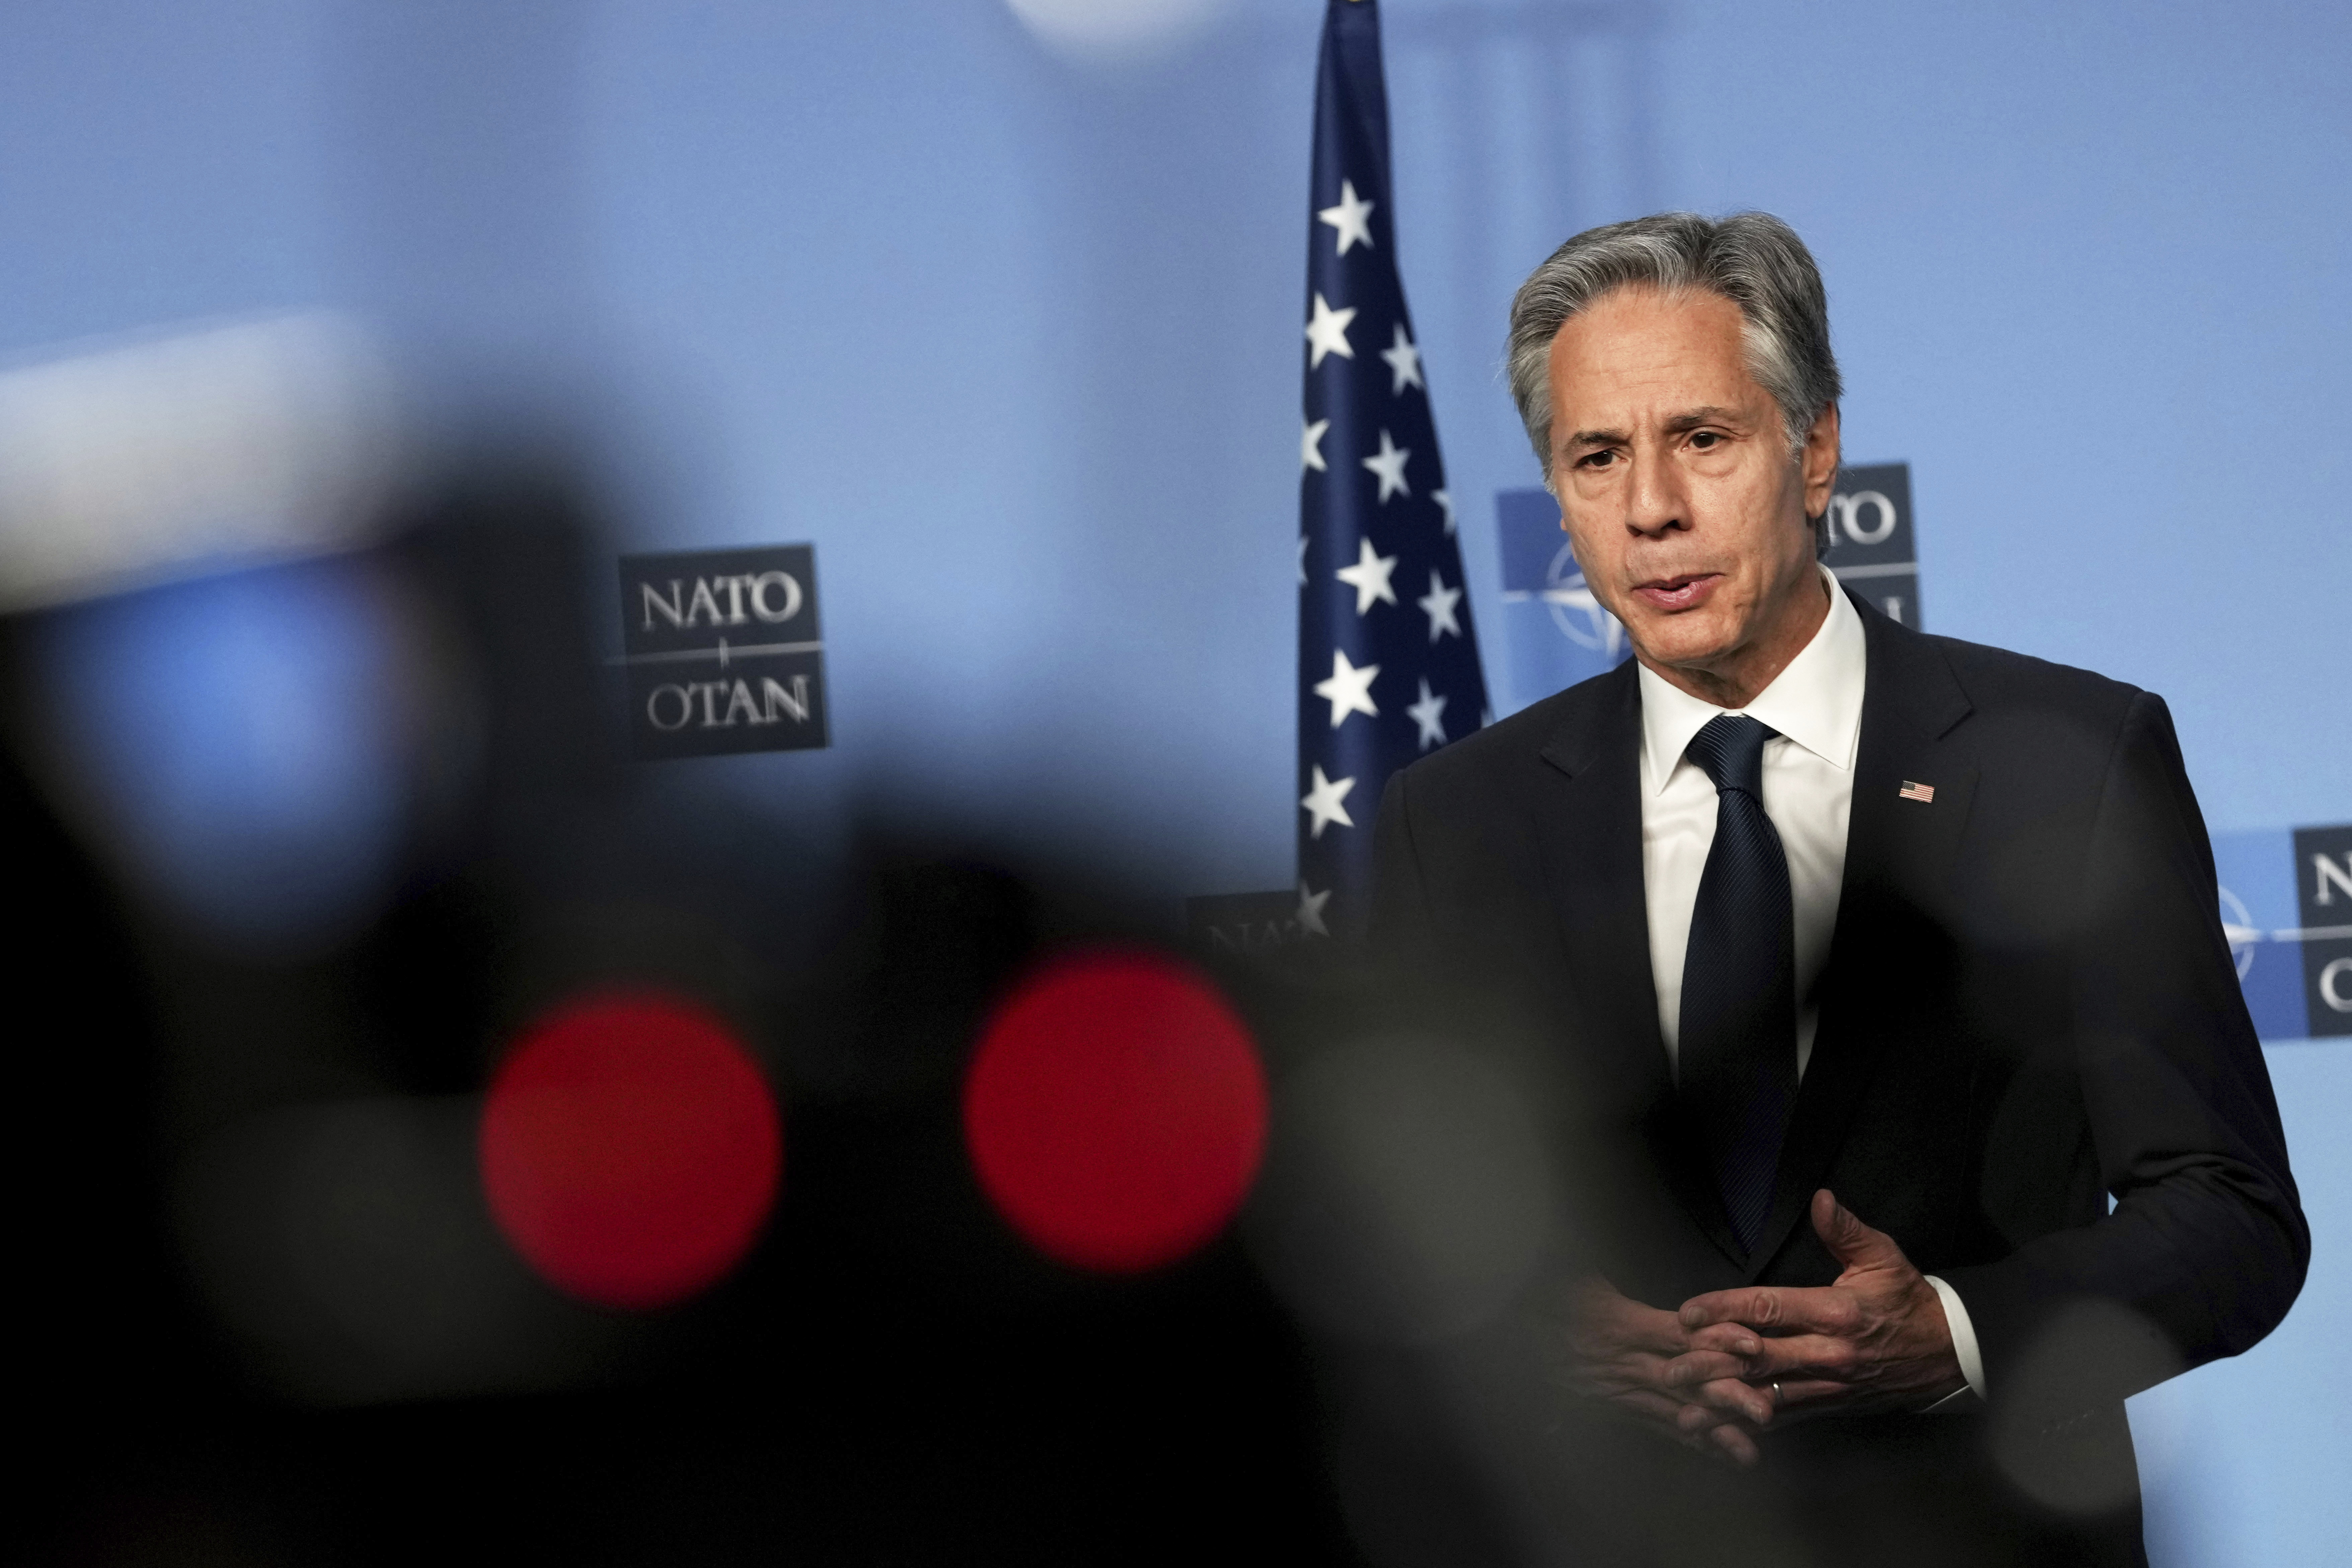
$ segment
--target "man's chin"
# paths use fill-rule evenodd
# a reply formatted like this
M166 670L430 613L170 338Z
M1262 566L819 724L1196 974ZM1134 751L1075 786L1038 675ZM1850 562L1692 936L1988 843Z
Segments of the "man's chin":
M1641 625L1628 624L1627 632L1633 649L1643 661L1654 667L1708 673L1737 647L1738 638L1717 624L1718 618L1694 614L1681 616L1644 616Z

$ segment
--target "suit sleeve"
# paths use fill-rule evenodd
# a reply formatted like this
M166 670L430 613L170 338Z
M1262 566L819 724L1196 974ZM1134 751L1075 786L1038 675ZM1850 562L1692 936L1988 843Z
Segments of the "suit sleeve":
M2055 1416L2132 1394L2184 1369L2250 1349L2284 1318L2304 1280L2310 1248L2272 1088L2218 918L2211 849L2163 702L2144 692L2132 700L2113 752L2086 858L2083 906L2069 953L2076 1071L2101 1178L2115 1205L2101 1221L2037 1237L1994 1264L1942 1271L1965 1303L1980 1344L1990 1399L2016 1397L2043 1405Z

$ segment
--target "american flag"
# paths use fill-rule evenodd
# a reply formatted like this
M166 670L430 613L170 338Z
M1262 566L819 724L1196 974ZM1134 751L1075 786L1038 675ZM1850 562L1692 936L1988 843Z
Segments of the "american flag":
M1331 934L1360 931L1370 898L1373 822L1390 773L1484 722L1487 701L1448 494L1419 353L1396 265L1385 94L1376 0L1328 0L1319 60L1309 225L1299 556L1299 921L1307 931Z

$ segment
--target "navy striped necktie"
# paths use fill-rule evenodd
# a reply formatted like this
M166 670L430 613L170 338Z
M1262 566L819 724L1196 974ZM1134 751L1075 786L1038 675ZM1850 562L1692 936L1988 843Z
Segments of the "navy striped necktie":
M1763 806L1761 765L1764 744L1778 732L1750 717L1727 714L1712 719L1691 741L1685 754L1714 782L1718 796L1716 831L1695 904L1684 970L1678 1034L1679 1094L1707 1156L1742 1250L1753 1251L1769 1215L1780 1150L1798 1086L1792 898L1788 863L1780 837Z

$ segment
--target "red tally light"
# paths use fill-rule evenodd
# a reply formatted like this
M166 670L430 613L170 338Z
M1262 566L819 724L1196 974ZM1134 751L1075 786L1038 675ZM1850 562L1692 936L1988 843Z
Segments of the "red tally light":
M693 1296L725 1276L747 1252L772 1207L781 1176L782 1134L777 1107L761 1071L726 1025L697 1005L656 994L604 994L569 1004L541 1017L520 1039L489 1087L479 1134L479 1163L489 1206L502 1232L531 1267L559 1289L600 1305L641 1310L668 1305Z
M1141 951L1098 951L1056 959L1029 976L990 1018L970 1067L962 1104L967 1142L982 1187L1010 1224L1041 1251L1063 1262L1099 1271L1135 1272L1175 1261L1213 1238L1234 1216L1255 1175L1265 1143L1268 1098L1264 1071L1246 1026L1209 983L1178 963Z

